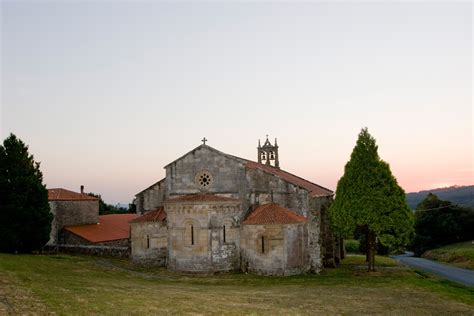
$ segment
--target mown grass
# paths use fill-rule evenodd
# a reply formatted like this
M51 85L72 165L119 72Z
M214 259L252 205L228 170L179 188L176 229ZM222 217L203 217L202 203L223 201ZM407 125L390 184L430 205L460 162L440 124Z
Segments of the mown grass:
M474 241L467 241L469 242L458 243L449 245L439 248L427 251L422 255L422 257L433 260L444 262L463 268L472 269L474 270Z
M0 254L0 312L16 314L29 313L44 314L48 313L65 314L126 314L135 315L158 314L350 314L474 314L474 290L430 277L421 276L387 257L377 257L378 271L374 273L366 272L363 256L348 256L339 268L325 270L319 275L310 274L290 277L268 277L237 273L227 273L211 275L184 275L170 272L162 268L146 268L133 266L128 261L80 256L58 255L53 256Z

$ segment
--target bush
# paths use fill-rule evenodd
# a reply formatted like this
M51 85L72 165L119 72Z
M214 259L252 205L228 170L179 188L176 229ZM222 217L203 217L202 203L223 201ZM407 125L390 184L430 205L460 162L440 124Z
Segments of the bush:
M345 247L347 253L355 254L359 254L360 253L359 248L359 242L358 240L350 239L351 240L346 240L344 241Z

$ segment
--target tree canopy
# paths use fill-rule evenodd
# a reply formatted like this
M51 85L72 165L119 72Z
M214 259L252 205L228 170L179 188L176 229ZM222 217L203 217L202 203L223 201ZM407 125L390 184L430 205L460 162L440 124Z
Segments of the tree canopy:
M95 197L99 199L99 215L115 214L132 213L129 206L129 208L124 208L105 203L102 198L100 194L92 193L94 192L89 192L88 195L91 196Z
M396 178L392 175L389 165L379 157L375 139L369 133L365 127L360 133L356 144L349 160L345 166L344 174L338 183L334 202L330 207L331 221L335 231L346 237L352 237L356 228L364 230L367 235L369 255L369 270L373 270L375 245L377 238L384 246L399 247L408 243L413 230L413 216L406 203L404 190L398 184Z
M436 195L429 193L425 199L417 205L415 215L415 237L413 240L412 248L417 256L429 249L433 249L445 245L474 239L474 210L453 205L450 201L444 201L439 199Z
M48 202L48 193L46 187L42 184L43 179L39 163L34 161L34 157L28 153L28 146L14 135L10 134L0 146L0 251L9 252L28 252L39 249L49 241L52 217Z

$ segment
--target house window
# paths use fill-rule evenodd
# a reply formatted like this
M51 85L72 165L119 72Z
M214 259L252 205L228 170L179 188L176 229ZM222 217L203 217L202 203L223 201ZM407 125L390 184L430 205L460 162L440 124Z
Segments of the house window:
M194 227L192 224L190 227L191 244L192 245L194 245Z
M149 249L150 247L150 238L148 234L146 237L146 248Z
M264 236L261 236L261 253L264 254L265 252L265 240Z
M223 242L226 243L226 227L224 224L223 229Z

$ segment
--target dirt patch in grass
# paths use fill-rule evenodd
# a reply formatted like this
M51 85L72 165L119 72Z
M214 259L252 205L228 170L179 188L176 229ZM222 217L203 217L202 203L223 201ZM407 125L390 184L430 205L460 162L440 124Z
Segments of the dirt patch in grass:
M274 315L301 314L321 315L336 314L474 314L474 291L432 279L424 279L389 258L378 259L385 264L374 274L355 267L363 265L363 257L352 257L337 269L326 269L319 275L312 274L290 277L268 277L237 273L230 273L211 275L180 275L160 268L148 269L131 265L128 261L69 256L52 257L44 256L6 255L0 254L0 277L2 281L0 297L8 297L7 304L0 303L0 314L11 312L15 314L32 313L44 314L50 312L61 314L126 314L139 315L162 314L222 314L229 315L252 314L270 314Z

